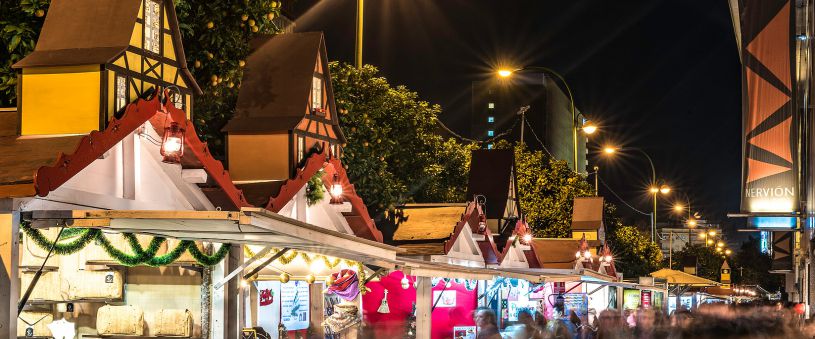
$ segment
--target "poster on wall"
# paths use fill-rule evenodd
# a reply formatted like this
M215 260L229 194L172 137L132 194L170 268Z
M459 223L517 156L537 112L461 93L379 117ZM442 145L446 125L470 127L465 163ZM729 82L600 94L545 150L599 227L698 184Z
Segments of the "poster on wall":
M309 317L309 284L304 281L292 281L281 285L280 297L281 308L280 315L281 321L286 328L290 331L308 329L310 320Z
M565 314L569 315L572 310L579 316L583 316L587 315L588 309L588 299L586 293L567 293L563 295L564 299L564 306Z
M452 308L456 307L456 290L445 290L443 291L433 291L433 304L435 307L446 308Z
M257 281L256 286L258 292L257 319L258 326L262 327L267 333L276 333L280 320L280 309L281 301L280 297L281 291L281 283L278 281Z
M453 339L476 339L476 326L453 326Z
M640 291L632 289L624 289L623 296L623 301L624 309L635 309L639 308L640 302Z
M607 308L616 309L617 307L617 288L609 288L608 291L608 303Z
M653 308L658 309L664 308L663 307L664 292L654 292L653 296L652 301Z
M644 308L650 308L651 306L652 296L652 292L650 291L643 291L641 292L640 305Z

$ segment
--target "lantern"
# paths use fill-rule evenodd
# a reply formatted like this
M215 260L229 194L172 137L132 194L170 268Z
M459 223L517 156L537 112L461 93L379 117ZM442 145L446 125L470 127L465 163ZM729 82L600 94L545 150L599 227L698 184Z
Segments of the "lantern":
M530 244L533 238L531 234L528 233L524 235L522 239L525 244Z
M184 134L185 130L176 122L172 122L169 127L165 128L164 134L161 146L160 152L163 157L163 162L177 164L181 162L181 157L183 156L184 148Z
M333 177L333 183L330 189L330 193L332 197L330 204L342 204L343 187L339 180L338 174L335 173Z
M484 232L486 229L486 216L483 214L482 213L479 217L479 233Z

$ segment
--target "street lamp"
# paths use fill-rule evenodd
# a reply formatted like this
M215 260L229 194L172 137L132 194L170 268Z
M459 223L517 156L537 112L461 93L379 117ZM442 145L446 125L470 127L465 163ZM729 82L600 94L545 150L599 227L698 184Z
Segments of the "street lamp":
M647 159L651 169L652 179L649 191L653 196L653 211L651 220L652 224L652 241L655 241L656 224L657 214L657 202L658 194L661 193L664 195L670 193L671 189L667 185L657 186L657 181L655 167L652 159L643 149L631 147L626 149L634 150L639 152ZM603 147L603 152L608 155L614 155L620 150L618 147L610 146Z
M577 136L579 125L573 95L569 86L562 75L547 67L533 66L527 66L516 69L510 69L504 68L497 70L497 75L502 78L508 78L515 73L524 72L535 72L548 73L556 77L565 87L570 103L570 109L572 116L572 130L574 171L578 173L578 145ZM597 126L593 124L588 124L588 121L580 127L587 134L591 134L597 131ZM523 130L525 122L525 114L522 114L521 128Z

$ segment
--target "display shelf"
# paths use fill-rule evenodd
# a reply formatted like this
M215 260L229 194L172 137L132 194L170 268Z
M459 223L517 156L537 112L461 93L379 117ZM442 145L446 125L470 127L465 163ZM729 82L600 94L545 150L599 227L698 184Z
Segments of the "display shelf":
M22 339L53 339L53 337L49 336L33 336L29 337L25 336L18 336L15 338Z
M112 303L123 302L123 299L80 299L76 300L64 300L60 301L50 300L28 300L25 304L33 306L42 305L49 305L65 303Z
M84 334L82 338L95 339L202 339L199 337L190 337L168 336L129 336L125 335L115 336L110 336L92 335Z

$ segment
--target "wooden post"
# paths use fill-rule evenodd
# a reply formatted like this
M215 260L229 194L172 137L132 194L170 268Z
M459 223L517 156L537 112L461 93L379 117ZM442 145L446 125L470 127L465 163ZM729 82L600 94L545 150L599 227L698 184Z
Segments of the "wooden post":
M310 325L313 334L312 337L319 338L325 338L324 330L322 323L324 320L325 305L324 304L325 299L322 292L324 288L323 283L316 282L310 285Z
M225 288L220 289L224 294L226 308L225 335L224 339L229 338L235 338L239 337L242 324L239 324L238 314L239 308L242 304L238 299L238 291L240 287L240 280L234 279L227 283ZM228 257L226 258L227 264L227 270L231 271L240 266L243 261L243 252L242 245L232 245Z
M432 308L431 278L425 277L417 277L417 281L418 285L416 291L416 338L431 338L431 306Z
M7 213L9 211L0 211L0 224L0 337L9 338L16 337L17 311L17 304L19 297L18 267L19 257L19 246L18 229L20 221L20 216L19 212Z

